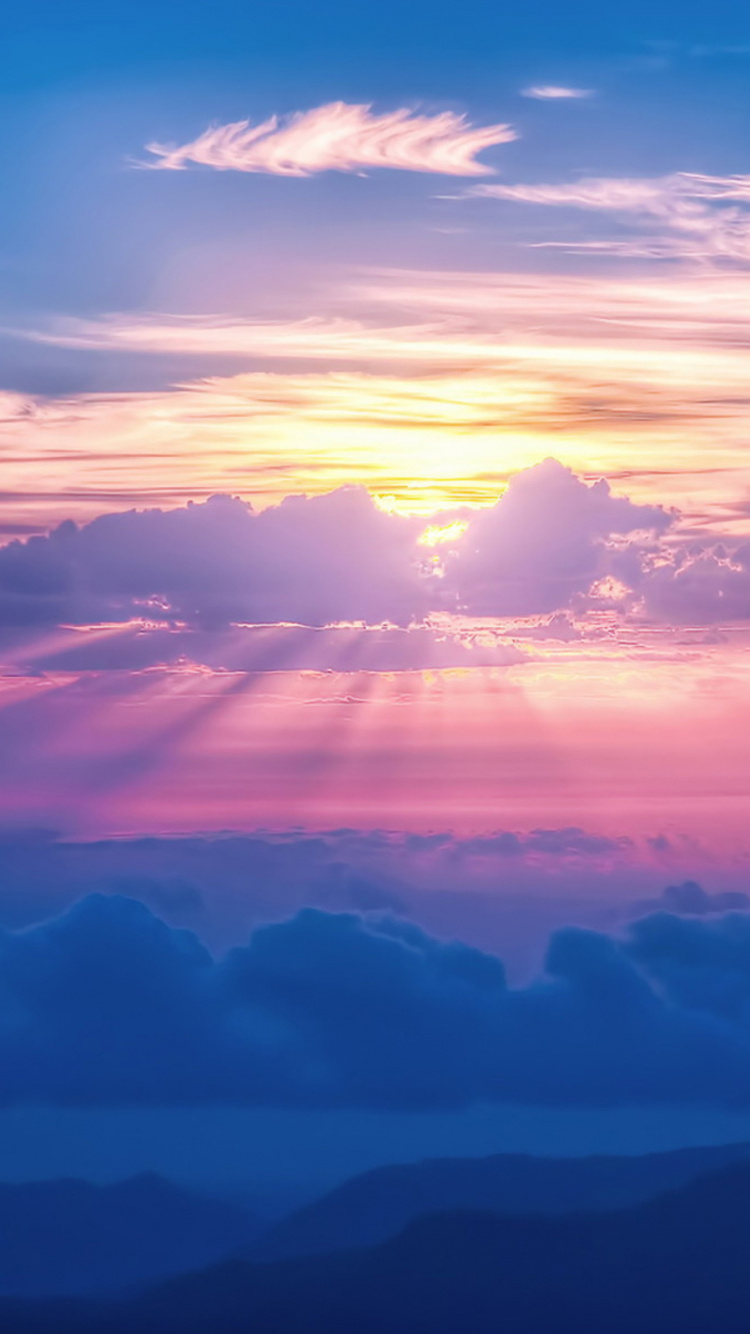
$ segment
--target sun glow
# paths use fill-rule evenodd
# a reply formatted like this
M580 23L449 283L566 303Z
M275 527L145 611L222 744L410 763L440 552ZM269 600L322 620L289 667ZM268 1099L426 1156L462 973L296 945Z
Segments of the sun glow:
M458 540L466 530L468 526L468 521L455 521L449 524L428 526L421 534L418 539L418 544L427 547L432 548Z

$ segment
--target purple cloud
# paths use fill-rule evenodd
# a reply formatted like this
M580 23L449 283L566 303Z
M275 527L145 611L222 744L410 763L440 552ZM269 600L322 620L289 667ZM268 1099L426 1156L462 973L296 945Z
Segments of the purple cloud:
M0 550L0 621L6 624L91 623L129 620L136 616L210 627L235 622L304 622L315 625L354 620L407 624L426 610L425 588L420 580L415 545L419 524L379 510L364 488L347 487L319 497L294 496L258 514L239 499L222 496L174 510L131 511L103 516L80 528L67 521L48 536L13 542Z
M750 618L750 542L739 545L731 554L724 546L677 550L671 557L648 570L638 587L645 614L656 620L677 624L705 624L742 621Z
M480 615L517 616L554 612L567 607L610 570L608 540L644 531L661 534L672 524L675 516L659 506L638 506L626 498L613 496L606 480L588 484L552 458L517 474L495 506L477 514L447 562L447 579L464 610Z
M578 637L565 612L586 606L602 580L617 580L618 595L604 594L608 606L670 624L708 624L750 619L750 545L700 547L661 540L677 519L676 512L613 495L605 479L588 483L552 458L516 474L494 507L467 512L445 544L434 547L419 542L427 520L384 512L364 488L348 487L316 497L294 496L258 514L240 499L223 496L175 510L131 511L103 516L80 528L68 521L44 537L15 540L0 548L0 629L140 622L111 643L58 646L50 666L142 666L185 656L208 665L239 670L312 667L369 670L504 664L521 660L513 646L483 642L464 631L437 630L422 623L433 612L503 617L553 616L548 625L519 629L524 637ZM210 635L229 626L293 624L261 648L257 634L210 640ZM332 632L325 641L313 630L343 622L371 627L371 632Z

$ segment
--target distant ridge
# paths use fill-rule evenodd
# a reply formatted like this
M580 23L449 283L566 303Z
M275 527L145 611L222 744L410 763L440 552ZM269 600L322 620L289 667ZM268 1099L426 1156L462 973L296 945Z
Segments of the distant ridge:
M486 1212L456 1211L430 1215L413 1221L402 1233L377 1247L263 1264L238 1259L165 1284L123 1303L0 1303L0 1327L4 1334L745 1334L750 1326L750 1162L737 1164L638 1206L615 1212L509 1218Z
M694 1148L634 1157L596 1156L564 1159L501 1154L477 1159L431 1159L414 1164L376 1168L353 1178L271 1227L248 1253L248 1258L268 1260L323 1253L347 1248L372 1246L395 1235L419 1215L458 1209L516 1215L550 1215L589 1210L614 1210L646 1201L702 1175L750 1157L749 1143L725 1146Z
M105 1292L143 1284L213 1263L252 1241L261 1225L240 1207L203 1198L152 1174L144 1174L116 1184L100 1186L76 1179L16 1184L0 1183L0 1293L33 1295Z

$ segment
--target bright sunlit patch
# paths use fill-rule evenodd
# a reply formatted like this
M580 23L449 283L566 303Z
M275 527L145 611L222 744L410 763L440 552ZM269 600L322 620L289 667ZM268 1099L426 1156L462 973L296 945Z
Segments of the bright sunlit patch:
M383 512L395 514L401 512L401 508L398 497L392 494L374 494L372 498L377 508Z
M418 538L419 545L432 548L455 541L461 537L468 527L468 521L457 521L444 525L432 525L427 527Z

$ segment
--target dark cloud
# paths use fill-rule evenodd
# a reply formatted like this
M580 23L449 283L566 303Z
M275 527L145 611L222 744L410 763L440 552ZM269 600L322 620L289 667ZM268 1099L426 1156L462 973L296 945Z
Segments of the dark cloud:
M499 856L521 857L525 856L564 857L598 857L617 856L632 847L632 841L625 837L613 838L608 836L591 834L578 827L568 827L561 829L533 829L528 834L520 835L507 831L462 840L455 846L461 855L474 854L483 857Z
M411 834L343 830L317 834L254 834L82 841L0 830L0 926L19 929L58 914L88 893L122 894L140 900L174 926L194 928L209 947L220 952L246 938L258 924L287 917L309 905L339 912L387 911L410 918L432 934L499 951L512 977L530 976L539 968L550 932L564 923L608 928L623 915L629 921L645 907L631 904L633 879L655 895L664 881L661 866L643 861L641 849L624 838L611 838L578 829L498 833L461 839L449 833Z
M734 891L725 891L709 894L695 880L688 880L679 884L666 887L658 899L646 900L639 905L642 911L646 910L663 909L672 913L696 916L750 910L750 895L738 890Z
M676 1006L710 1013L745 1028L750 1018L750 914L732 912L704 921L662 912L634 923L628 950L630 957L646 970L664 996Z
M432 1108L511 1100L549 1105L686 1102L750 1106L750 918L736 913L708 923L661 914L636 922L622 940L594 931L568 927L552 935L544 974L525 986L510 989L498 957L467 945L436 940L414 925L388 916L340 914L307 909L291 919L256 929L249 942L217 961L190 932L170 928L141 904L122 897L91 896L60 917L24 932L0 935L0 1093L5 1104L39 1102L69 1105L244 1104L333 1107Z

